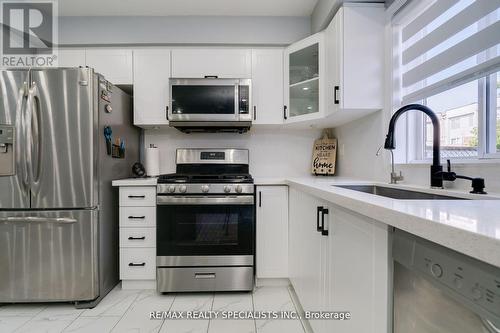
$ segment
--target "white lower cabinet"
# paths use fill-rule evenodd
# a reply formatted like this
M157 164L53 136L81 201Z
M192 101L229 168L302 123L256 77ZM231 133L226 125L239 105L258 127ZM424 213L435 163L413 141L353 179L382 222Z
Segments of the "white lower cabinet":
M256 190L257 196L256 223L256 272L257 278L284 278L288 277L288 186L257 186Z
M389 256L388 229L385 225L295 189L291 188L290 193L289 255L290 279L304 311L348 311L352 318L348 320L308 320L315 333L330 332L341 332L346 333L369 332L377 333L388 332L389 326L388 316L389 294L388 286L390 261ZM328 233L317 231L322 224Z
M120 207L119 226L119 237L120 277L123 289L156 289L156 186L121 186L119 190L119 203Z

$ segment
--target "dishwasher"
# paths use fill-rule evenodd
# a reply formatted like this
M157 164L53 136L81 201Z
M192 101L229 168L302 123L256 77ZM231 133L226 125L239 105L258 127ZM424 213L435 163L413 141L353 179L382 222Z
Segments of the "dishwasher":
M500 269L483 262L403 231L396 229L393 234L393 245L392 249L394 262L393 285L394 289L393 302L393 333L500 333Z

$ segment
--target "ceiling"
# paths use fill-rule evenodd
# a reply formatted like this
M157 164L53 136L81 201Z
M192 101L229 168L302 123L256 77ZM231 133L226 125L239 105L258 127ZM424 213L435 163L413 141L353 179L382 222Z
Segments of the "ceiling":
M309 16L312 12L318 0L104 0L63 0L59 2L59 15L62 16Z

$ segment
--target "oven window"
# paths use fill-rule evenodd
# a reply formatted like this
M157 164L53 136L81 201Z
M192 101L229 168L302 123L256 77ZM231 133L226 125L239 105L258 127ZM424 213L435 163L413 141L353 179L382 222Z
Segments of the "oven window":
M174 85L172 88L172 114L235 114L235 85L219 85L215 86L201 85Z
M163 256L190 255L253 255L253 236L254 230L253 205L159 205L157 209L157 254Z

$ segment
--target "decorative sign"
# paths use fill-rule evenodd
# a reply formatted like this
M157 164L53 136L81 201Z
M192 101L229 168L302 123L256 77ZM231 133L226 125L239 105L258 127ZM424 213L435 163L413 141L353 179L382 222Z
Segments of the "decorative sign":
M325 132L323 137L319 139L314 142L313 150L312 163L312 173L315 175L334 175L335 171L336 156L337 144L337 139L333 138L329 138Z

